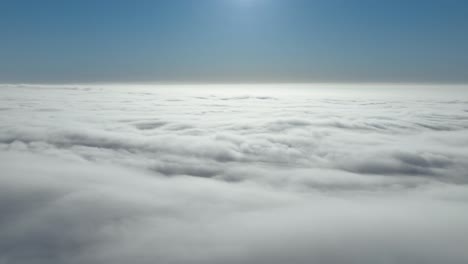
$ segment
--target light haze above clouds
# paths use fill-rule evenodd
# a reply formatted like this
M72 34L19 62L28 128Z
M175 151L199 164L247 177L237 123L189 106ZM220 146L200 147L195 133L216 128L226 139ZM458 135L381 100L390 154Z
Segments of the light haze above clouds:
M97 0L3 0L1 4L0 29L2 41L0 48L0 83L65 83L112 82L239 83L358 82L468 83L468 1L460 0L255 0Z
M162 85L1 85L0 99L0 263L273 263L354 263L358 264L395 263L468 264L468 122L468 93L465 86L370 85L247 85L226 87L217 85L182 86Z

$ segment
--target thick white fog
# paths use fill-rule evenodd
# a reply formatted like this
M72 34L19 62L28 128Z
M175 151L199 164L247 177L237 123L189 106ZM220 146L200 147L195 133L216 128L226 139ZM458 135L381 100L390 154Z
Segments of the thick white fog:
M0 264L48 263L145 264L225 263L294 264L414 264L467 264L468 257L468 87L456 86L368 85L99 85L0 85Z

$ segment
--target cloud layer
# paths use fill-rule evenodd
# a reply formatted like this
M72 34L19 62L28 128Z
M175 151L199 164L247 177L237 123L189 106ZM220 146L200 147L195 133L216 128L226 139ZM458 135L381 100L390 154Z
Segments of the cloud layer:
M21 86L3 85L0 97L0 238L0 263L467 263L468 231L468 95L457 87L445 87L443 94L435 87L318 87L292 86L152 86Z

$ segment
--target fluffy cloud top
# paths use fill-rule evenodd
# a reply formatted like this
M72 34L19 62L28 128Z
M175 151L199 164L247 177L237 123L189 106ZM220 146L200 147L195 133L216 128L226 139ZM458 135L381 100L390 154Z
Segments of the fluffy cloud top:
M308 263L468 263L468 229L468 95L457 87L446 87L443 94L435 87L388 87L358 88L270 86L255 87L97 86L4 86L0 98L0 263Z

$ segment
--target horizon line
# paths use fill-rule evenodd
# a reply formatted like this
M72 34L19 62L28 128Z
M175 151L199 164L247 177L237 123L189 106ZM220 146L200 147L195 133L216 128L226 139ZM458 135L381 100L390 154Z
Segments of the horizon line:
M428 85L426 86L435 85L448 85L459 86L468 85L468 82L374 82L370 81L358 82L330 82L326 81L322 82L203 82L169 81L140 81L136 82L130 81L113 82L95 81L91 81L89 82L4 82L6 83L0 82L0 85L5 86L27 86L50 85L56 86L59 85L234 85L232 86L239 85Z

